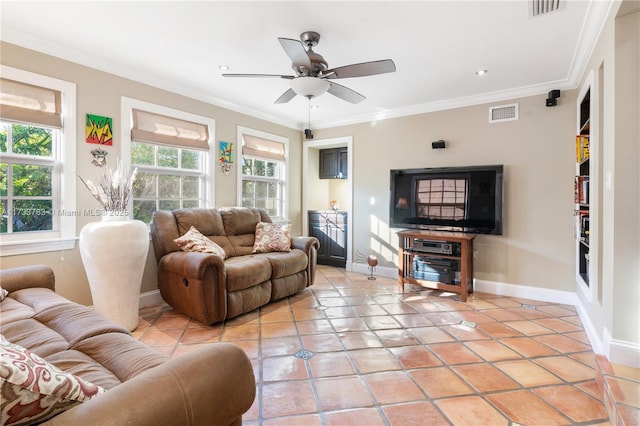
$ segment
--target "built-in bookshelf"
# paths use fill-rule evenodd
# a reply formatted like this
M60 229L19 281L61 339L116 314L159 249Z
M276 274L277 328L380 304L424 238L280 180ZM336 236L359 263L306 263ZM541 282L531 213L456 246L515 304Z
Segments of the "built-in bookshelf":
M577 248L577 273L587 286L589 286L589 239L590 231L589 227L590 209L589 205L590 199L590 152L589 148L590 138L590 88L579 101L579 123L578 133L576 136L576 174L574 184L575 222L575 233Z

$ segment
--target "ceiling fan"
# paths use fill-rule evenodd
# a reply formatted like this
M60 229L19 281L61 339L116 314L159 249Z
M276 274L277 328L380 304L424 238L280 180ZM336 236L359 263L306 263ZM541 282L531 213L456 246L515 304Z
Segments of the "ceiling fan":
M302 32L299 40L284 38L277 38L285 52L291 60L295 75L253 74L221 74L225 77L256 77L279 78L291 80L291 88L285 91L274 103L287 103L297 95L309 98L319 96L327 92L339 98L354 104L361 102L367 97L349 88L332 81L336 79L376 75L385 73L396 72L394 61L390 59L360 63L329 69L328 64L321 55L312 50L317 45L320 39L320 34L312 31Z

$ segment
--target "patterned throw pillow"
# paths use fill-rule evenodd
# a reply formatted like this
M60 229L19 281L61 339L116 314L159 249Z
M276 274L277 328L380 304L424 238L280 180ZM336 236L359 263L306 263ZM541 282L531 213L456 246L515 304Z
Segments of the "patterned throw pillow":
M2 402L2 408L0 414L1 425L32 424L42 422L75 405L106 392L102 387L92 384L74 375L63 371L26 349L10 342L1 335L0 344L0 370Z
M0 288L0 301L4 300L8 295L9 292L5 289L1 287Z
M279 252L287 252L291 251L290 240L290 226L263 222L259 222L256 227L254 249L253 247L253 253Z
M182 236L173 241L184 251L198 252L211 253L224 259L226 258L226 254L223 248L198 231L194 226L191 226L190 230Z

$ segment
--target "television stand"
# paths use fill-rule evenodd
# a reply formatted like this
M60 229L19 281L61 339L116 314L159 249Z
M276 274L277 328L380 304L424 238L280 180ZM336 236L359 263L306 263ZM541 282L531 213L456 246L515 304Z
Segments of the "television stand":
M399 263L398 278L399 290L404 292L404 284L414 284L459 294L462 302L466 302L469 293L473 292L473 242L475 234L432 231L408 230L398 232L399 240Z

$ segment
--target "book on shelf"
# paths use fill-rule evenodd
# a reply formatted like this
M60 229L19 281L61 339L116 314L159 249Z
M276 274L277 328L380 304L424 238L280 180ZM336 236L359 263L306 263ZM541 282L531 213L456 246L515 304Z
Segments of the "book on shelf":
M589 210L575 210L575 222L574 237L588 244L589 230Z
M581 163L589 158L589 135L576 135L576 162Z
M589 204L589 176L580 175L575 177L574 184L574 200L575 204Z

